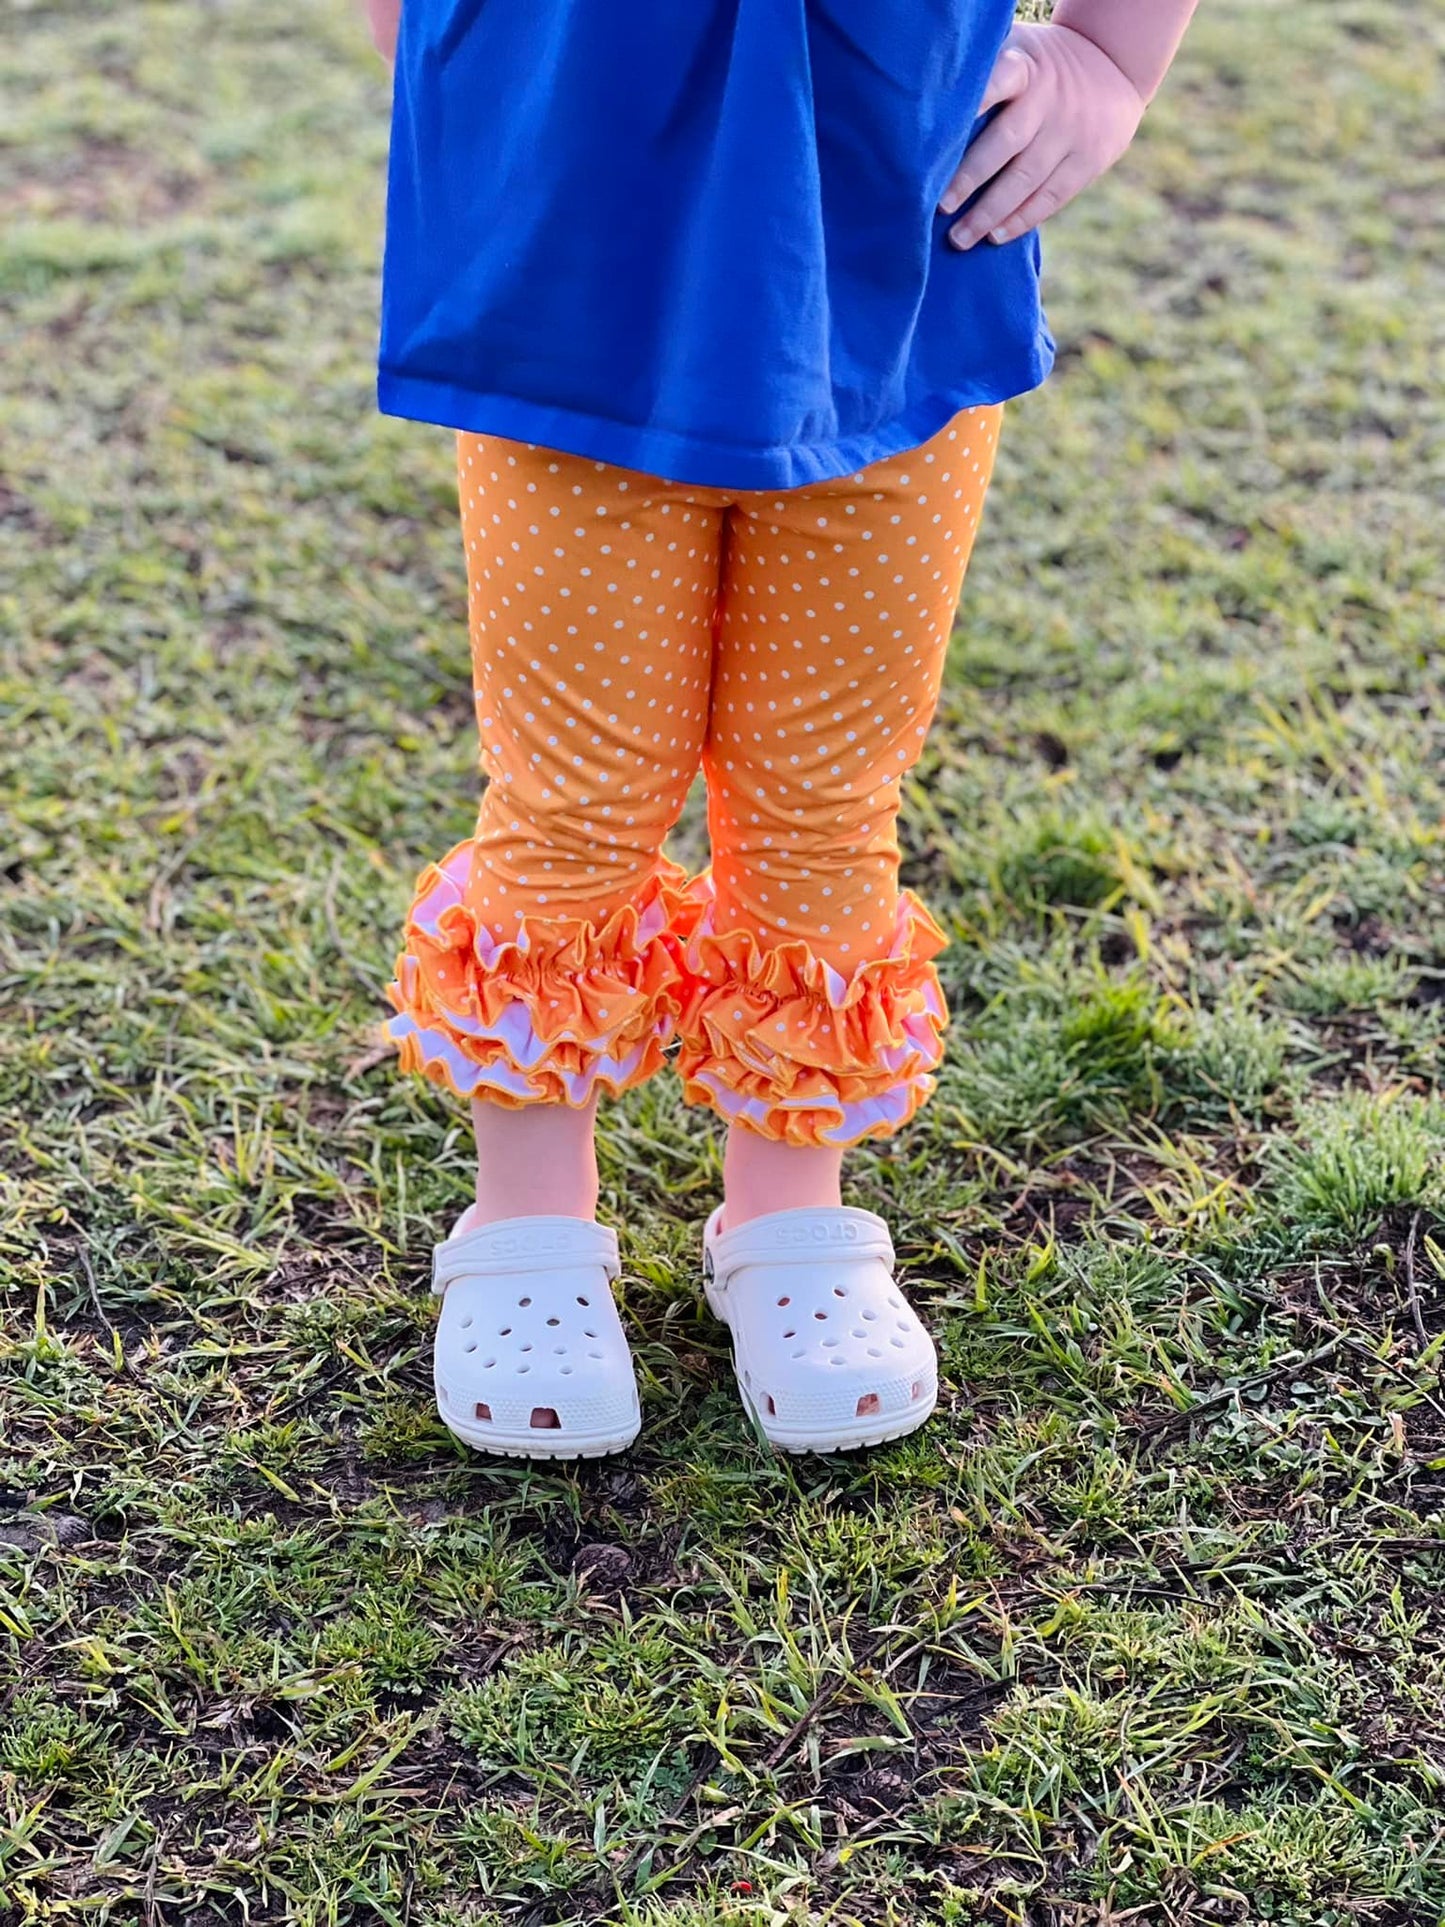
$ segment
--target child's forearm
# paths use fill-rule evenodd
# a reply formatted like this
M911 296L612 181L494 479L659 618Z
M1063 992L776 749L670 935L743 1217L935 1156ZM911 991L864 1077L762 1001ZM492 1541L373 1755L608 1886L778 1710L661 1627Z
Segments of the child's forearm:
M1088 38L1114 61L1146 102L1153 97L1173 61L1198 0L1058 0L1052 15L1053 22Z
M390 63L395 57L402 0L363 0L374 45L383 58Z

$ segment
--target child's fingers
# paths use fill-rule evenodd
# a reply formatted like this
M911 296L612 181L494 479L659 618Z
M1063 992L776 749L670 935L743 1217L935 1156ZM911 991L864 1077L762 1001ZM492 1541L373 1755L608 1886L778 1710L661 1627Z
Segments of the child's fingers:
M1065 158L1044 183L1010 214L995 223L989 233L990 240L997 244L1006 243L1043 224L1079 193L1091 178L1090 170L1078 155L1069 154Z
M1037 131L1032 117L1018 107L1011 107L997 116L969 147L939 202L939 211L946 216L954 214L982 186L996 175L1028 145Z
M987 235L993 235L1049 181L1063 157L1052 142L1035 137L1011 163L995 176L964 217L949 230L949 239L958 249L968 249Z
M1002 50L991 73L978 112L983 115L1004 101L1016 99L1027 89L1031 76L1030 62L1014 43L1012 34Z

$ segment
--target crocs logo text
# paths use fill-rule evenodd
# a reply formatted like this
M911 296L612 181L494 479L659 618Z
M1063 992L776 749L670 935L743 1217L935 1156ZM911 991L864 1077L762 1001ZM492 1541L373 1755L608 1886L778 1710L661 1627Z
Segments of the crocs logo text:
M511 1234L490 1240L485 1247L485 1255L490 1258L518 1258L530 1255L568 1252L572 1243L565 1233L544 1234L532 1233L527 1235ZM578 1254L580 1263L587 1261Z
M789 1245L839 1243L857 1243L860 1234L858 1225L846 1221L841 1223L819 1224L803 1227L777 1227L776 1233L779 1243Z

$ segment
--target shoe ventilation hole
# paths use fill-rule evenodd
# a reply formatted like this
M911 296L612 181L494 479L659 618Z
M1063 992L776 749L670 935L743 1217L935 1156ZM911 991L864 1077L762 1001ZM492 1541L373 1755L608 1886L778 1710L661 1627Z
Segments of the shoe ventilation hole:
M513 1328L509 1327L499 1329L499 1336L506 1337L511 1336Z
M522 1364L517 1367L518 1375L524 1375L530 1372L530 1365L526 1364Z
M553 1317L546 1320L547 1325L554 1328L559 1326L561 1321L557 1317Z
M532 1303L530 1296L519 1297L518 1303L520 1307L525 1308L530 1307Z
M795 1359L802 1359L805 1355L805 1349L798 1349L793 1352L791 1356Z
M780 1297L777 1301L779 1307L787 1307L791 1302L790 1296L785 1295Z
M471 1341L466 1344L464 1348L467 1353L474 1353L478 1348L477 1341Z
M892 1347L901 1349L904 1348L904 1341L900 1338L894 1335L889 1342Z
M601 1360L604 1355L602 1351L593 1349L588 1352L589 1357L596 1360Z
M475 1406L475 1417L479 1422L490 1423L492 1419L491 1407L486 1403L478 1401Z
M461 1319L461 1325L462 1329L471 1329L474 1320L469 1316Z
M560 1345L553 1348L553 1355L559 1357L565 1357L567 1354L567 1346Z
M570 1365L563 1365L560 1369L560 1375L571 1375L575 1368Z
M490 1357L483 1362L483 1369L491 1369L495 1368L497 1361L495 1357Z
M843 1366L845 1362L840 1356L835 1355L830 1358L829 1362L830 1366L837 1367Z
M909 1325L907 1321L903 1319L899 1319L896 1323L897 1330L906 1333L909 1329Z
M874 1358L878 1358L882 1356L882 1352L879 1348L869 1347L867 1351L868 1356Z
M876 1414L880 1409L880 1398L878 1393L869 1393L859 1397L856 1407L856 1415L860 1417Z
M531 1429L560 1429L560 1420L554 1408L537 1407L532 1410L529 1423Z
M766 1408L768 1416L776 1416L776 1404L772 1395L766 1395Z
M890 1307L896 1310L901 1308L901 1302L896 1296L890 1295L887 1300Z
M822 1342L823 1347L830 1350L836 1348L840 1341L834 1337L824 1338Z
M585 1329L583 1335L590 1339L596 1339L598 1335L595 1330Z
M782 1335L785 1340L790 1339L796 1336L796 1329L791 1329L784 1332Z
M815 1320L820 1321L825 1321L827 1317L827 1312L820 1310L814 1313Z
M520 1349L522 1353L529 1353L533 1350L533 1346L530 1342L521 1346Z
M866 1332L861 1328L854 1328L849 1335L856 1339L862 1339L867 1336Z
M745 1369L743 1375L744 1384L750 1386L751 1384L751 1377L750 1370Z
M833 1295L838 1298L843 1298L847 1296L846 1288L834 1286L833 1291Z
M921 1395L922 1387L920 1381L914 1381L911 1386L910 1393L910 1399L917 1400Z
M878 1315L876 1311L872 1309L866 1309L860 1314L865 1321L871 1322L875 1320Z
M590 1302L587 1297L579 1295L576 1300L577 1304L585 1308L589 1306Z

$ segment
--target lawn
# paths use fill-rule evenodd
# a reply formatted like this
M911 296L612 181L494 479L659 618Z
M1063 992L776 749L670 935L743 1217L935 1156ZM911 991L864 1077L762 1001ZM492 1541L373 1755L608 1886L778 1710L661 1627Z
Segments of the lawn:
M0 133L0 798L0 1921L57 1923L715 1927L1222 1923L1428 1927L1445 1917L1445 653L1445 176L1440 133L1445 17L1435 0L1212 0L1135 154L1049 237L1057 379L1014 408L935 731L908 798L906 874L949 926L950 1054L937 1098L909 1136L854 1160L852 1199L886 1214L945 1363L941 1413L918 1437L858 1458L775 1460L745 1426L699 1286L698 1230L720 1180L718 1132L663 1079L604 1115L603 1209L624 1230L623 1308L644 1384L644 1437L626 1459L538 1469L465 1455L429 1401L429 1252L469 1189L465 1121L435 1090L395 1078L376 1036L413 873L469 830L476 783L449 438L374 415L370 390L385 119L385 82L341 0L40 1L5 11Z

